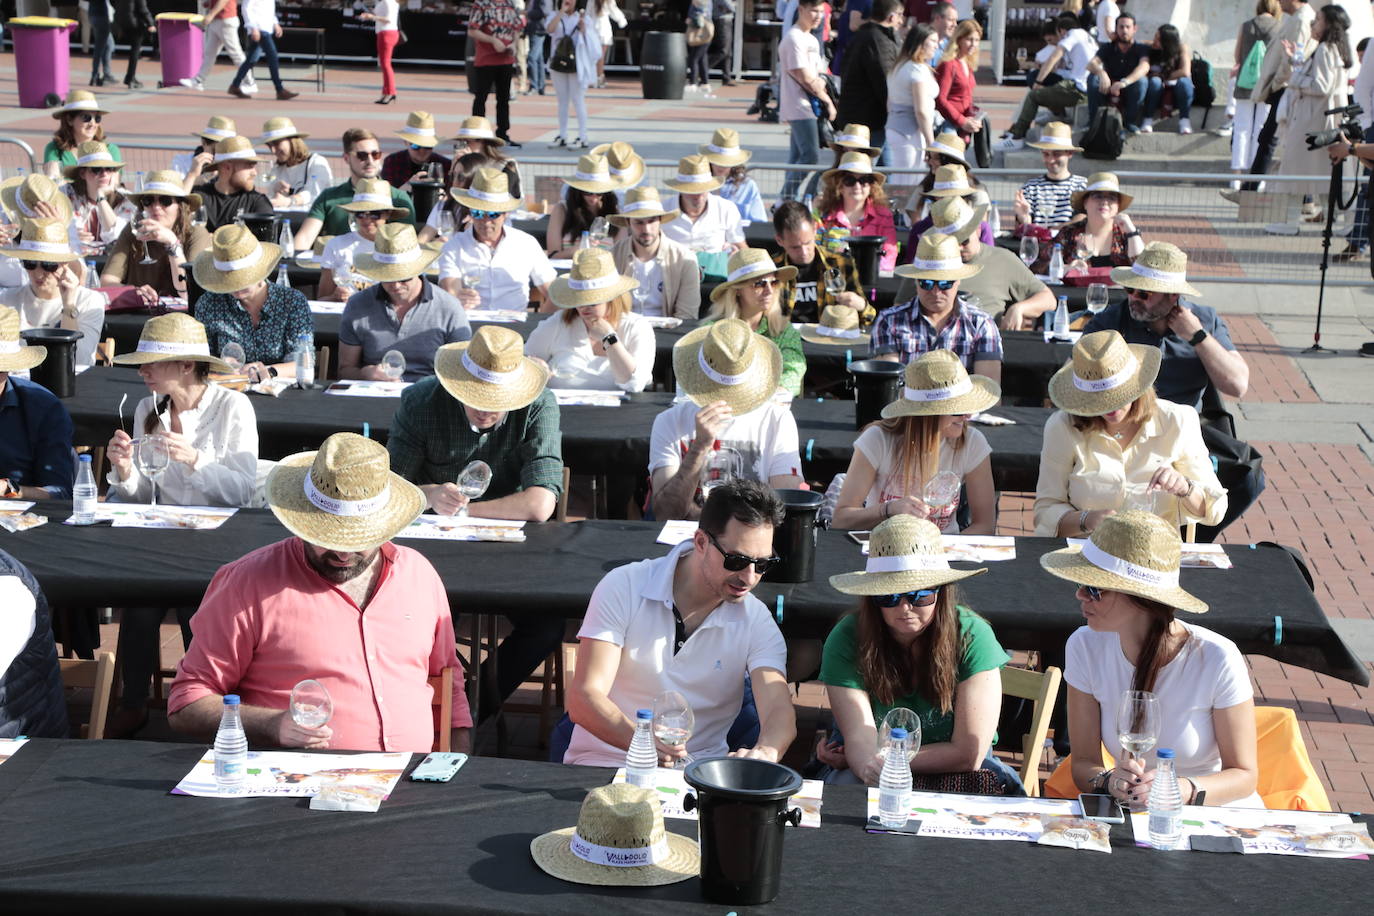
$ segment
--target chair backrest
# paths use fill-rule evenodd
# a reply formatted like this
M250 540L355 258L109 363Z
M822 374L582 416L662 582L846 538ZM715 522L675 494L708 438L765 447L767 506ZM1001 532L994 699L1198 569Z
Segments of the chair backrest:
M562 522L566 522L568 518L568 507L571 476L570 469L565 465L562 469L562 492L558 500L554 517L556 521Z
M1059 668L1050 666L1043 673L1027 669L1005 666L1000 670L1003 694L1033 701L1033 708L1030 729L1023 738L1021 780L1030 796L1038 798L1040 791L1038 771L1051 716L1058 693L1062 674Z
M95 353L95 364L102 366L114 366L113 359L116 353L116 339L113 337L106 337L97 347Z
M447 752L451 750L451 725L453 680L455 668L446 666L439 675L428 678L428 682L433 691L432 704L436 712L436 732L433 750Z
M320 346L317 350L315 365L315 370L316 374L315 381L320 382L326 382L329 378L329 374L331 351L329 346Z
M102 738L111 697L114 668L114 654L108 650L97 651L95 660L73 659L59 659L64 688L84 688L93 690L91 706L88 724L82 727L82 736L87 739L97 740Z

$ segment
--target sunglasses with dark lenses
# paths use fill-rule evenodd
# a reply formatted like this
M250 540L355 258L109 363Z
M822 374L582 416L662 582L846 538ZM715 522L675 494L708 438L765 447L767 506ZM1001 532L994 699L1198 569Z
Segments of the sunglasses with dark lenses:
M408 144L410 150L417 151L423 149L428 149L428 147L418 144L412 143Z
M911 606L928 606L934 603L939 593L939 588L933 589L923 589L909 592L874 596L873 600L881 608L889 609L898 606L904 598Z
M780 280L775 276L770 276L758 278L752 281L753 289L760 290L780 286Z
M843 185L850 187L861 185L870 185L874 183L875 179L873 175L851 175L843 176L842 181Z
M503 211L491 211L475 209L469 209L469 213L473 219L480 220L494 220L504 215Z
M763 575L780 562L781 558L777 556L771 556L763 558L756 558L741 554L726 552L721 546L714 535L707 533L709 540L722 555L723 559L723 566L727 571L734 572L742 571L752 564L758 574Z
M1096 602L1101 600L1103 595L1102 590L1096 587L1088 585L1083 585L1082 588L1084 589L1090 600Z
M920 289L928 291L938 287L942 291L948 291L958 281L948 280L920 279L918 282Z
M102 120L102 115L100 114L83 113L78 116L83 123L89 123L93 122L99 124Z
M60 269L62 265L58 263L24 260L20 262L25 270L30 270L41 269L49 273L53 273Z
M97 174L112 173L120 171L117 167L102 167L88 166L87 169L93 173Z
M361 160L369 160L367 159L377 160L381 159L383 155L382 151L378 150L373 150L371 151L355 151L356 157Z
M368 211L358 211L354 213L354 218L371 219L375 220L383 217L385 211L370 210Z
M180 198L166 195L148 195L143 197L144 205L151 205L155 203L165 208L170 207L180 202Z

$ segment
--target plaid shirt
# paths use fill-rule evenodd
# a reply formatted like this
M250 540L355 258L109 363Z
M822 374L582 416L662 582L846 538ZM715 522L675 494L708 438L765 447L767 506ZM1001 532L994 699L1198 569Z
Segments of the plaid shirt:
M439 384L437 377L429 377L407 388L392 422L388 443L392 471L418 485L454 482L467 463L481 459L492 467L493 477L484 499L497 499L538 485L552 492L557 499L562 493L562 472L560 412L552 392L546 389L527 407L510 411L495 428L474 433L461 403Z
M412 161L407 147L388 155L383 161L380 177L396 188L400 188L418 172L427 167L430 162L440 163L442 187L448 187L448 178L451 166L450 159L432 151L424 164L417 164ZM423 221L429 214L418 214L419 219Z
M874 356L896 352L904 365L926 352L939 349L949 349L959 356L967 371L973 372L976 360L1003 360L1003 347L997 326L988 314L960 299L952 317L943 330L938 331L920 311L918 298L906 303L884 311L873 324L871 351Z
M868 329L877 315L876 308L864 293L854 260L847 252L827 252L819 243L814 249L819 262L816 283L816 300L814 312L811 311L811 303L806 303L802 313L794 316L796 277L783 283L780 294L783 312L793 321L805 323L818 322L820 313L827 307L835 304L834 297L826 287L824 279L826 270L832 267L839 268L846 280L846 291L853 292L867 301L860 317L861 328ZM784 251L773 254L774 263L780 267L792 265Z

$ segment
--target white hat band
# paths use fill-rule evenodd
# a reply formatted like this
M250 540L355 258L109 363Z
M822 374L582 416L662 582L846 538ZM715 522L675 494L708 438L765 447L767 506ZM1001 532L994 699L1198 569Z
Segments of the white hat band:
M180 185L176 185L163 182L150 182L145 184L139 194L162 193L174 196L184 196L184 190Z
M375 194L355 194L350 203L369 203L380 204L387 208L392 208L393 201L391 197Z
M216 154L213 161L218 162L240 159L245 160L256 159L256 152L250 147L234 150Z
M22 193L17 193L15 197L15 202L20 211L26 216L33 218L37 217L36 212L24 201Z
M593 864L615 867L639 867L651 865L666 860L670 852L666 836L650 846L644 847L607 847L592 843L581 838L575 830L570 838L570 851L579 858Z
M210 356L208 344L204 343L189 343L147 340L140 339L136 349L137 352L171 355L198 356Z
M1072 377L1074 386L1079 390L1087 392L1100 392L1115 389L1129 382L1138 373L1139 365L1133 355L1126 365L1120 370L1110 376L1100 379L1084 379L1075 372Z
M91 162L102 161L112 161L107 151L102 153L93 153L78 158L77 165L82 166Z
M973 215L972 211L966 211L962 218L945 226L933 227L936 232L948 235L954 235L961 229L968 224Z
M655 200L642 200L627 203L622 206L620 211L621 215L641 211L651 211L659 214L663 213L661 201Z
M70 103L63 107L62 111L66 112L90 110L98 110L98 101L91 99L85 99Z
M222 271L234 271L249 267L259 262L262 255L262 247L254 240L255 244L251 254L232 260L221 260L217 258L213 259L213 264L216 269Z
M937 181L933 184L933 188L939 190L964 189L969 189L970 185L964 180L944 182Z
M911 265L921 270L932 271L952 271L961 269L964 265L961 259L948 259L930 260L918 258L914 258Z
M589 181L605 181L609 180L609 173L589 173L578 170L576 170L573 177L578 180Z
M495 139L495 135L493 131L473 128L460 128L458 132L458 137L466 139Z
M749 376L748 370L752 364L752 357L750 364L746 366L744 372L734 375L729 375L719 372L708 364L703 349L698 351L698 359L699 367L707 377L718 384L729 387L737 386L748 380Z
M591 290L604 289L616 285L622 278L618 273L610 273L605 276L583 279L576 279L570 276L566 279L569 288L576 290Z
M304 492L310 502L317 508L331 515L343 517L357 517L373 514L385 506L390 498L390 482L377 495L363 500L344 500L328 496L320 491L313 482L312 476L308 472L304 478Z
M297 135L300 132L293 127L280 128L263 133L262 139L266 141L271 141L285 137Z
M420 136L429 137L435 136L436 132L433 128L426 128L407 125L397 132L402 133L415 134Z
M1086 185L1084 191L1089 192L1103 190L1119 193L1119 187L1116 183L1100 181Z
M1186 273L1180 272L1160 271L1136 262L1131 265L1131 272L1142 277L1162 282L1175 283L1186 283Z
M1042 135L1038 142L1044 145L1051 146L1072 147L1072 138L1070 137L1050 134L1052 135Z
M962 159L965 154L953 147L937 142L933 142L929 148L938 152L956 157Z
M942 554L923 554L892 556L869 556L865 565L865 572L872 573L900 572L922 570L926 571L949 570L949 564Z
M745 278L752 274L769 274L777 272L777 267L770 261L764 261L760 260L747 263L737 268L728 275L727 282L732 283Z
M617 168L608 164L609 172L614 175L621 176L633 173L633 169L627 168Z
M0 354L11 354L19 352L23 347L20 341L0 340Z
M236 135L236 133L227 129L211 127L207 126L198 134L203 137L212 137L218 139L227 139ZM274 139L273 135L280 132L272 132L263 136L267 139Z
M520 369L505 371L492 370L481 366L473 360L465 349L461 358L463 367L474 377L480 381L491 384L500 385L514 382L521 373Z
M69 254L70 250L66 242L47 242L36 240L22 239L17 247L21 250L55 254Z
M821 336L849 339L863 337L863 332L857 329L848 329L836 328L818 324L815 329L816 333Z
M375 261L384 264L406 264L414 261L422 257L421 249L417 246L397 252L382 252L374 249L372 256Z
M508 202L512 199L509 193L497 193L484 191L473 188L468 188L464 193L474 198L492 203L503 203Z
M1179 583L1178 571L1160 571L1141 566L1108 554L1089 540L1082 545L1082 556L1095 566L1103 570L1148 586L1164 588L1177 588Z
M957 384L943 388L933 388L917 389L909 387L904 387L904 398L908 400L930 402L953 399L973 391L973 385L972 380L966 377Z
M866 168L862 165L854 163L840 166L838 170L858 174L863 174L872 175L874 171L870 163Z
M869 146L869 141L859 135L853 134L839 134L834 136L834 143L852 143L861 144L865 146Z
M737 146L733 147L723 147L713 143L707 145L707 149L714 153L722 155L737 155L741 153L741 148Z
M712 175L703 173L699 174L687 174L679 173L675 179L680 183L693 184L706 183L712 181Z

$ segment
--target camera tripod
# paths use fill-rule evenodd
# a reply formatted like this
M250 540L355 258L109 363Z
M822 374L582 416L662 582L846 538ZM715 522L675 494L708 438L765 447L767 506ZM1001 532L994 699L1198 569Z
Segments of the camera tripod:
M1343 161L1333 162L1327 197L1327 205L1322 234L1322 255L1319 267L1320 275L1316 320L1312 345L1302 352L1307 353L1334 353L1335 351L1322 345L1320 341L1326 280L1330 257L1330 251L1334 217L1338 206L1341 211L1349 209L1358 197L1360 188L1359 168L1357 159L1357 172L1353 191L1349 199L1343 202L1339 200L1343 182Z

